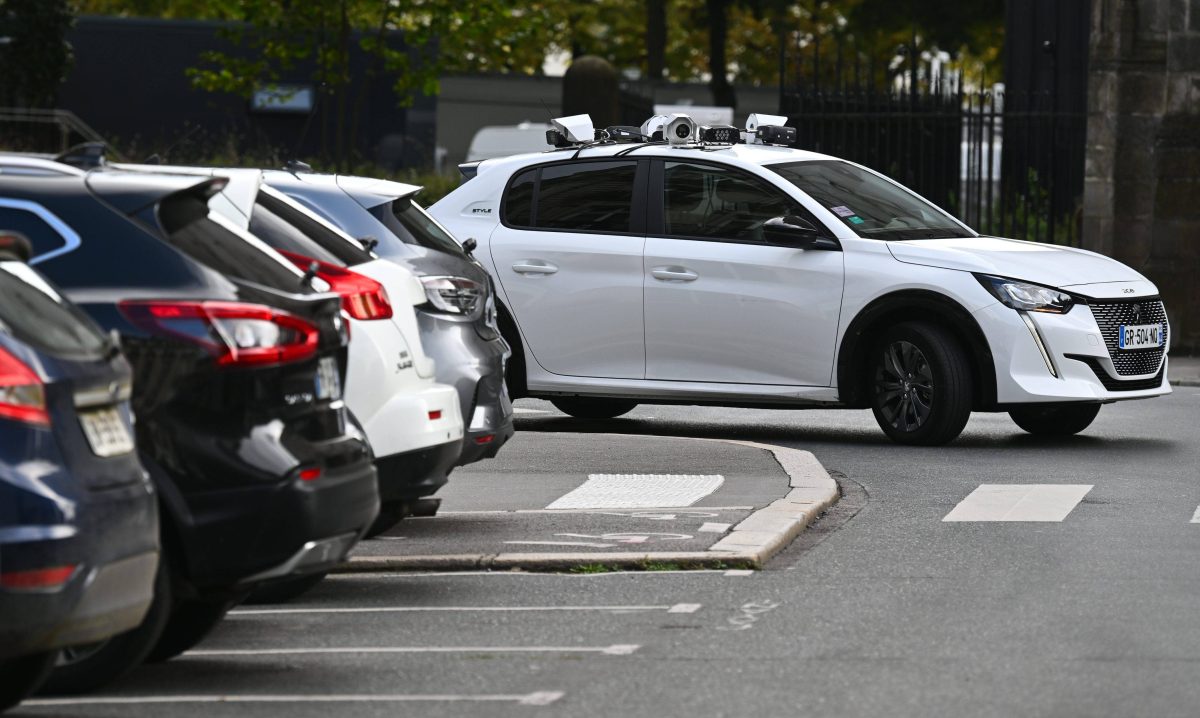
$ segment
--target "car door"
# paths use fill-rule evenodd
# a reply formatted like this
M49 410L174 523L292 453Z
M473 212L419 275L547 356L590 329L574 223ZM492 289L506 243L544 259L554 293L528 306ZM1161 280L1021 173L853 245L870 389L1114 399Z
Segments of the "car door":
M751 384L830 386L844 277L842 252L771 245L763 236L762 225L771 218L791 214L806 218L827 236L833 236L795 200L771 184L735 167L709 162L661 159L654 162L649 185L648 234L644 259L645 290L646 379Z
M591 159L548 164L523 170L511 179L502 201L501 222L490 238L490 249L499 283L531 355L544 370L560 375L609 378L644 378L645 355L642 308L642 258L645 241L643 208L648 161L613 159Z

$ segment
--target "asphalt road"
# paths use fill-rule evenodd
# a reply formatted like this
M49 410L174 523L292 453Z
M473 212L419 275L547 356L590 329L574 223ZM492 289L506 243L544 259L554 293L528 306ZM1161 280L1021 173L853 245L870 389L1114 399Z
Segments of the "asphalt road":
M1200 500L1200 388L1178 388L1171 398L1106 407L1085 436L1047 442L1025 436L1003 415L976 415L959 441L940 450L899 447L887 442L866 412L778 412L680 407L641 407L626 419L584 424L549 413L520 415L519 431L605 431L753 439L811 450L843 480L846 498L765 571L747 576L719 572L568 575L531 574L343 576L328 581L283 613L237 613L194 653L141 671L103 696L110 704L40 705L15 715L156 716L713 716L1192 716L1200 712L1200 526L1191 522ZM951 522L941 520L982 484L1060 484L1092 486L1060 522ZM247 703L203 703L218 694L250 697ZM521 407L543 412L549 405L522 401Z

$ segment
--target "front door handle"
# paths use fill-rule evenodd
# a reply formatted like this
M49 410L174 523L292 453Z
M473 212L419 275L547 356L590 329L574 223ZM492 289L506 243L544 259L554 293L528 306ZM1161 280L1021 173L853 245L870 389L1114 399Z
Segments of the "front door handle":
M538 274L547 275L556 273L558 269L557 265L538 259L522 259L513 263L512 268L517 274Z
M694 281L699 278L698 274L683 267L677 266L660 266L652 269L651 274L654 278L665 281L689 282Z

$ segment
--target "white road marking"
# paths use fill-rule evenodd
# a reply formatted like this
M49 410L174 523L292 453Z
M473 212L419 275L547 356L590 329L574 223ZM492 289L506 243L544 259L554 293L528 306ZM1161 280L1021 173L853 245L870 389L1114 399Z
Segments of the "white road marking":
M746 505L746 506L710 506L698 507L704 510L679 512L677 507L655 507L651 508L639 507L637 512L608 512L598 509L527 509L505 510L459 510L439 511L436 517L409 517L404 520L411 520L459 515L535 514L564 515L580 514L595 515L607 515L658 520L670 520L674 518L683 518L715 516L712 512L729 511L746 511L753 510L758 507Z
M617 576L632 576L640 578L675 577L692 577L704 574L716 574L727 575L728 569L696 569L685 571L665 571L617 570L600 573L547 573L516 570L503 571L489 570L465 571L384 571L361 574L331 574L325 577L325 581L362 582L374 582L381 579L447 578L451 579L480 577L561 580L587 579Z
M732 524L728 523L710 522L705 522L699 529L698 531L704 533L724 533L729 530Z
M662 541L691 540L693 536L684 534L668 533L657 533L651 532L645 534L623 533L608 533L600 535L592 535L569 533L559 533L554 536L577 538L588 538L624 544L639 544L651 541Z
M356 654L427 654L472 653L596 653L606 655L631 655L639 649L641 645L631 644L617 644L603 647L571 646L533 646L523 647L503 646L462 646L382 647L334 647L255 649L207 649L193 650L183 653L184 657L315 655Z
M676 604L672 605L608 605L586 606L414 606L323 608L251 609L239 609L228 612L228 616L274 615L327 614L361 614L384 613L425 612L582 612L590 611L605 612L630 612L663 611L670 613L690 613L700 608L701 604Z
M513 407L513 411L514 415L523 414L528 415L547 414L552 413L548 411L523 407Z
M1094 486L1092 485L1012 484L983 484L978 487L943 518L943 522L976 522L993 521L1016 522L1062 522Z
M534 545L557 546L589 547L594 548L612 548L615 544L592 542L564 541L505 541L504 544L517 545Z
M709 495L722 485L724 477L719 475L625 474L591 474L586 482L548 505L546 509L577 509L581 508L600 509L667 508L687 507Z
M1193 523L1200 523L1200 507L1197 507L1190 522Z
M754 574L754 570L740 569L731 569L725 571L724 574L726 576L741 577L746 576L750 576Z
M549 705L562 698L566 694L558 691L541 691L522 695L512 694L387 694L373 695L365 694L295 695L273 694L247 695L197 695L106 697L97 696L72 698L33 699L22 702L21 707L92 705L136 705L141 704L224 703L359 702L510 702L522 705L540 706Z

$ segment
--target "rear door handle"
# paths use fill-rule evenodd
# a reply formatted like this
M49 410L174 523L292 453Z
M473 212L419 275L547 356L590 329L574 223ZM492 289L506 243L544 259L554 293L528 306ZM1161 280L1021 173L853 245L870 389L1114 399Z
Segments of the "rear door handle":
M694 281L699 278L698 274L683 267L677 266L660 266L652 269L651 274L654 278L665 281L689 282Z
M558 269L557 265L538 259L522 259L513 263L512 268L517 274L540 274L547 275L556 273Z

